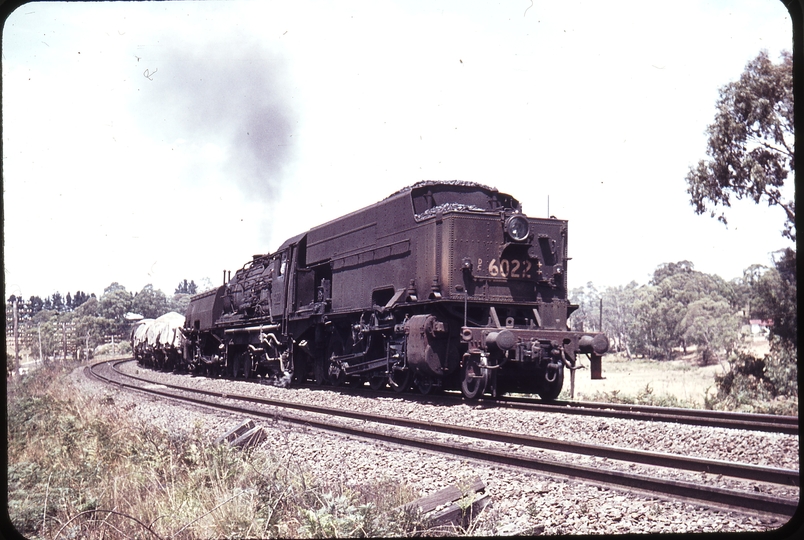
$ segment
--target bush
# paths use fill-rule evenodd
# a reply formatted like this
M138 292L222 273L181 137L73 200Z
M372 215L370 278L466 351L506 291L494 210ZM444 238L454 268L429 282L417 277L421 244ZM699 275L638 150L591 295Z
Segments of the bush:
M645 387L639 390L636 396L632 396L627 394L623 394L618 390L614 390L606 392L597 391L590 397L586 397L589 401L619 404L628 404L652 406L684 408L694 408L699 407L693 401L685 400L672 395L662 394L663 395L654 394L654 389L647 383Z
M771 351L761 359L743 351L739 351L729 359L729 372L715 376L716 396L706 398L706 406L711 409L732 410L786 414L797 414L798 389L797 384L797 348L790 343L774 338L771 342Z
M114 344L113 348L111 343L108 343L100 345L95 348L93 354L94 356L113 355L111 354L120 355L130 355L132 351L130 343L127 341L122 341Z

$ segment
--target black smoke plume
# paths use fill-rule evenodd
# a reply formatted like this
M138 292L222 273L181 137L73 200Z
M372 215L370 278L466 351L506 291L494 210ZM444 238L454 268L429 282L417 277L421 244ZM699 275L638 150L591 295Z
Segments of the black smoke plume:
M148 125L147 131L153 135L155 130L168 141L181 138L200 147L208 143L219 145L226 153L226 187L235 187L243 193L246 199L272 205L294 155L293 132L296 120L286 62L280 51L272 51L263 44L241 41L234 33L229 40L208 41L201 45L167 37L141 52L142 57L137 63L145 71L138 84L137 117Z

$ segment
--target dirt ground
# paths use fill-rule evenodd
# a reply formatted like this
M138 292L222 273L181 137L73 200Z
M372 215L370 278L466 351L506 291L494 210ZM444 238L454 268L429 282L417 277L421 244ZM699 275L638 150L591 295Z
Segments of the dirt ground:
M602 380L591 380L590 369L581 369L576 373L575 390L576 399L584 400L590 398L596 393L619 391L620 395L634 397L649 384L655 397L671 396L703 407L706 391L715 392L714 378L715 374L724 373L728 366L725 362L700 367L695 353L691 351L684 357L669 361L663 361L635 358L629 361L625 355L606 355L603 359ZM760 355L767 353L768 349L767 340L748 344L754 353ZM589 360L582 356L582 364L588 368ZM570 385L567 377L564 388L568 393Z

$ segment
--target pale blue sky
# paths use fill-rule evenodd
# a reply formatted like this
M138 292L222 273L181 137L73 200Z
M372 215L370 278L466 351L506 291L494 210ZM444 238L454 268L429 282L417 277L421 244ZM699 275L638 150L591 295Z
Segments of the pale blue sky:
M791 49L791 22L782 4L771 1L589 2L418 2L417 1L283 2L38 3L21 6L6 22L3 35L3 150L6 293L38 296L81 290L98 294L113 280L136 292L148 282L170 294L182 278L220 283L223 269L236 270L256 253L272 252L288 237L381 199L400 188L422 179L465 179L491 185L518 198L529 216L551 214L570 221L569 287L646 283L657 264L687 259L700 270L731 279L752 263L770 264L769 253L791 244L782 238L783 213L750 203L734 205L728 229L709 216L696 216L685 193L687 168L705 156L705 128L712 120L718 88L737 77L763 47L775 61L782 49Z

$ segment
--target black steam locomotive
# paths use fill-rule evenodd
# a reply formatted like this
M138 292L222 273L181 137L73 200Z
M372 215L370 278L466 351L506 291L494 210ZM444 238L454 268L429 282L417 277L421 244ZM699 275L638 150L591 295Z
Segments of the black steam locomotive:
M188 370L232 377L260 377L279 383L314 381L318 385L365 384L377 389L388 385L400 392L415 386L424 394L439 388L460 389L467 398L512 391L538 393L543 399L554 400L562 389L565 369L575 370L579 353L590 356L593 377L600 372L601 357L609 348L605 334L568 331L567 318L576 307L567 300L567 221L525 217L517 200L488 186L462 181L424 181L398 191L382 201L288 239L275 253L255 256L220 287L192 297L185 317L183 361Z

